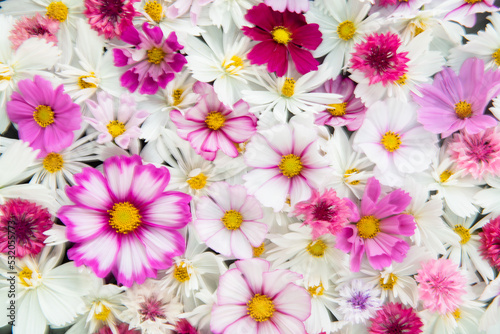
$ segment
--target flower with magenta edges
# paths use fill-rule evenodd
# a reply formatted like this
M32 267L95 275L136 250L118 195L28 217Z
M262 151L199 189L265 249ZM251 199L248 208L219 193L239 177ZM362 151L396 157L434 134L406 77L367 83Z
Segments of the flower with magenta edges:
M14 255L16 257L21 258L27 255L37 255L45 245L44 242L47 237L44 233L52 227L53 223L51 219L51 215L48 210L32 202L18 198L16 199L10 199L0 206L0 253L6 253L11 249L9 246L11 242L10 236L14 233L15 237L14 242L15 246Z
M483 258L489 261L490 265L500 271L500 216L490 220L487 224L483 226L482 232L479 233L481 245L480 244L479 250Z
M183 254L185 247L185 240L177 230L183 228L191 219L189 204L191 197L183 193L172 191L164 191L170 180L170 174L166 168L157 168L150 164L144 165L140 157L136 155L131 157L115 156L104 160L104 175L93 168L84 168L82 173L75 175L75 186L66 188L66 195L76 204L63 206L58 212L58 216L67 227L66 232L68 240L76 244L68 252L68 257L76 262L77 267L84 264L92 268L96 275L102 278L112 272L119 283L129 287L135 282L142 284L147 277L156 277L156 270L164 270L172 265L172 258Z
M392 334L396 333L417 334L422 333L423 322L422 321L413 308L407 308L399 303L388 303L378 310L375 316L371 319L372 323L371 327L369 329L369 334Z
M256 333L306 334L304 322L310 315L311 301L309 293L303 288L293 283L302 277L298 273L286 270L276 270L270 271L270 263L260 259L248 259L235 262L236 267L228 271L220 277L217 293L217 302L213 305L210 325L213 333L241 333L245 330Z
M416 225L412 216L402 213L410 203L411 199L409 194L400 189L396 189L381 198L381 187L379 181L372 177L368 180L359 210L355 203L350 203L352 213L350 221L356 223L346 226L337 236L337 247L346 253L350 252L350 269L355 272L359 271L361 262L365 253L371 266L375 269L381 270L390 265L392 261L402 262L410 248L409 243L398 236L413 236Z
M132 21L135 16L141 15L134 10L134 3L140 0L85 0L84 4L86 8L84 12L91 27L101 35L103 35L108 39L116 37L120 37L125 28L132 25Z
M57 34L59 27L59 21L46 16L43 16L37 13L31 17L22 17L14 24L13 28L10 32L9 40L12 42L12 48L15 50L26 40L34 37L45 40L48 42L52 42L56 45L58 41Z
M81 118L80 107L76 104L72 102L71 97L63 92L65 86L61 85L54 90L51 83L39 76L35 76L33 80L27 79L20 81L18 85L20 93L16 92L12 94L11 101L7 102L7 114L11 121L18 124L19 139L28 142L33 149L41 149L39 156L51 152L58 152L72 144L74 135L72 131L79 130L81 123Z
M181 71L183 67L187 62L184 56L177 52L184 47L177 42L177 37L175 32L171 32L165 40L164 35L161 29L155 26L150 27L148 22L145 22L142 27L144 33L140 33L134 26L128 26L122 33L120 38L132 46L127 48L114 48L113 53L115 66L120 67L128 66L128 70L120 78L121 85L133 93L140 85L139 94L155 94L160 86L163 90L169 82L174 79L174 73Z
M246 20L256 26L252 27L243 27L242 32L253 40L260 42L248 53L247 57L252 64L261 65L267 64L267 68L269 72L276 72L276 76L283 76L287 73L289 56L290 56L297 70L301 75L318 69L318 61L314 58L309 50L315 50L320 44L322 40L318 24L308 24L305 19L304 15L291 12L287 10L282 13L274 11L263 3L251 8L245 16Z

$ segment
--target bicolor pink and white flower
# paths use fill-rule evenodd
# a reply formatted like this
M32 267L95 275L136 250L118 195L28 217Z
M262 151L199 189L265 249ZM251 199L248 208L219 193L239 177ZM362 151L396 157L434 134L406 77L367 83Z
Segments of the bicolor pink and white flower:
M296 13L307 12L309 8L309 0L265 0L264 3L272 8L273 10L281 12L285 12L285 10Z
M120 37L123 32L127 27L132 25L133 18L140 15L134 8L134 3L141 0L85 0L84 4L86 8L84 12L92 29L96 30L100 35L104 35L108 39L116 37Z
M249 105L241 99L231 108L220 102L212 86L206 83L198 82L193 85L193 92L201 96L197 104L193 107L189 109L183 114L178 110L172 110L170 113L170 118L177 127L177 133L181 138L190 142L195 151L206 159L213 161L219 149L230 157L236 157L239 153L234 143L242 143L248 140L256 132L256 118L249 111Z
M70 96L64 93L64 86L60 85L54 90L51 83L39 76L35 76L33 80L27 79L20 81L18 85L19 92L13 92L11 100L7 104L7 114L11 121L18 124L19 138L30 143L31 148L40 150L39 157L50 152L58 152L72 144L74 137L73 131L80 129L81 123L81 117L80 108L77 104L73 103Z
M260 221L263 217L263 213L259 203L255 197L248 195L245 187L238 185L230 185L224 182L213 183L208 191L210 195L200 198L196 206L197 219L194 221L194 225L201 239L211 248L217 252L228 257L234 257L238 259L247 259L253 256L253 247L259 247L263 243L268 230L268 225Z
M142 26L143 33L139 32L134 26L128 26L119 37L125 42L132 45L127 48L113 48L114 62L115 66L120 67L127 67L127 71L120 78L121 85L133 93L139 88L139 94L155 94L160 87L164 89L169 82L174 79L174 73L181 71L183 67L187 62L185 57L176 51L183 49L183 46L177 42L177 37L175 32L171 32L165 40L161 29L155 26L151 27L147 21Z
M183 228L191 219L189 204L191 197L183 193L172 191L164 191L171 177L167 169L143 164L139 156L135 155L131 157L115 156L104 161L104 174L92 168L85 168L82 173L75 175L75 186L66 188L66 195L76 204L63 206L58 212L58 216L66 226L67 239L77 244L68 251L68 257L76 262L77 267L84 264L92 268L98 277L105 277L112 271L118 282L129 287L135 282L141 284L149 277L156 277L156 270L166 269L172 265L172 257L181 255L185 248L185 240L177 230Z
M235 262L236 268L230 270L220 277L217 293L217 302L213 306L211 317L210 326L213 333L220 334L241 333L245 330L251 333L258 333L305 334L304 321L310 316L311 298L307 290L293 283L302 277L298 273L286 270L275 270L271 271L269 262L259 259L248 259Z
M401 189L396 189L381 198L381 187L379 181L374 178L370 178L367 183L363 197L361 201L360 210L355 204L351 202L352 215L350 220L354 223L345 227L337 236L337 247L343 251L350 254L350 265L351 271L358 272L365 254L372 268L380 270L389 266L394 261L399 262L403 261L410 247L409 243L401 237L413 235L416 225L412 216L402 213L411 202L411 197Z
M13 29L10 32L9 40L12 42L13 49L15 50L26 40L34 37L45 40L48 42L53 42L56 46L58 41L57 34L59 27L59 21L53 19L49 17L40 15L38 12L33 17L22 17L13 25Z

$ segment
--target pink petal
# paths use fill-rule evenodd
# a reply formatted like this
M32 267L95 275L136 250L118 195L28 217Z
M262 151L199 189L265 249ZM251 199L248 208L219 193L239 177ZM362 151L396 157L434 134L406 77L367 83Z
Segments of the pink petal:
M254 247L259 247L264 241L269 228L267 224L251 221L244 221L240 227L242 233L243 232L246 238L250 243Z
M155 227L145 226L140 228L137 234L146 247L146 252L149 263L151 267L160 270L169 268L172 264L172 258L183 254L185 250L185 241L182 235L178 232Z
M248 259L253 257L253 250L248 240L241 230L238 229L233 231L232 230L230 243L231 245L231 251L233 256L238 259Z
M121 247L117 259L117 267L113 272L117 280L118 284L122 284L128 287L132 286L134 282L141 285L148 277L156 277L156 271L150 267L145 247L137 237L135 233L133 233L121 236Z
M261 333L257 331L258 325L257 327L257 322L250 317L251 316L247 316L240 319L229 326L226 329L224 333L241 333L256 334Z
M246 305L242 306L238 305L214 305L211 314L210 326L213 333L230 333L226 331L227 327L241 319L247 317L247 309Z
M235 262L236 266L242 273L253 295L262 293L263 273L269 271L270 265L267 261L258 258L248 259L249 260L239 261Z
M216 233L209 237L209 239L205 241L206 245L216 251L225 256L230 257L232 253L231 250L230 243L231 235L231 231L224 227ZM199 227L196 228L199 230ZM200 235L201 238L201 232Z
M191 198L189 195L174 191L166 192L152 202L142 209L143 219L146 224L171 229L180 229L187 225L191 220L191 211L189 205Z
M167 168L163 167L156 167L150 163L146 165L139 165L135 167L133 177L134 181L131 186L130 190L135 199L136 203L145 203L152 200L163 192L167 185L170 179L170 174Z
M282 270L278 269L270 272L263 272L263 285L262 290L265 295L272 299L274 299L276 295L282 291L287 284L294 282L302 278L302 275L296 273L288 270Z
M112 208L113 204L111 200L106 181L102 173L94 168L87 167L81 170L82 172L74 176L76 186L66 188L66 193L69 199L80 206L83 206L97 210L106 211Z
M63 206L58 212L58 216L63 222L67 226L66 233L68 240L76 243L85 241L94 238L108 230L109 228L108 214L75 206Z
M309 293L303 288L296 285L290 282L283 290L274 297L273 302L275 306L276 311L289 315L300 320L304 321L310 316L311 312L311 298Z
M104 173L106 176L111 193L116 200L113 202L119 202L128 200L129 194L133 179L135 167L142 165L142 160L137 154L131 157L123 156L114 156L109 158L104 161Z
M250 290L245 280L238 269L230 269L224 274L220 277L219 286L217 293L217 303L220 305L224 305L233 304L245 306L245 315L246 313L246 306L247 302L253 298L254 294Z
M275 312L271 320L278 329L280 334L306 334L304 323L296 318L279 312Z

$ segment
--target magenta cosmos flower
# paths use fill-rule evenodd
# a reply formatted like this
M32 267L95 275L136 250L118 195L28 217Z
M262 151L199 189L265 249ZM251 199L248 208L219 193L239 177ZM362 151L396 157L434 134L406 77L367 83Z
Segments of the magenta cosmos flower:
M462 298L466 293L467 279L459 270L458 265L451 260L443 258L437 260L433 259L425 263L421 263L421 267L414 279L418 282L419 299L422 300L425 308L433 312L437 312L442 315L453 312L463 303Z
M399 303L388 303L378 310L374 318L370 319L372 323L369 329L369 334L393 334L397 333L414 334L422 333L423 322L422 321L413 308L407 308Z
M392 261L402 262L410 246L408 242L397 236L413 236L416 225L412 216L402 213L410 203L411 199L410 195L398 188L381 198L381 187L379 181L372 177L368 179L359 210L355 204L351 202L351 221L356 223L346 227L338 234L337 247L343 251L350 254L350 266L352 271L359 271L361 262L365 253L371 266L375 269L380 270L391 265Z
M70 96L64 93L64 86L60 85L54 90L50 82L44 79L39 76L35 76L33 80L27 79L19 81L18 86L20 93L13 92L11 99L7 104L7 114L11 121L18 124L19 139L28 142L32 148L41 150L39 156L45 155L50 152L58 152L71 145L74 136L73 131L78 130L81 124L81 117L80 108L77 104L73 103Z
M307 290L292 283L302 277L298 274L287 270L279 270L269 271L269 262L259 259L249 259L235 262L236 268L230 270L220 277L217 293L217 303L213 306L210 325L213 333L247 333L252 334L265 333L298 334L306 333L303 322L310 316L311 298Z
M10 199L0 206L0 253L6 253L9 251L15 251L14 256L21 258L27 255L37 255L45 245L44 242L47 237L42 233L52 228L53 222L51 219L51 215L46 208L43 208L34 203L19 198L17 199ZM15 235L14 244L16 249L12 249L9 246L12 240L10 236Z
M277 76L283 76L287 73L289 54L297 70L301 75L318 69L318 61L314 58L309 50L315 50L320 44L322 40L318 24L308 24L305 19L304 15L290 12L288 10L281 13L274 10L262 3L248 10L245 19L249 22L255 25L255 27L243 27L242 30L245 35L256 41L259 41L247 55L252 64L262 65L267 64L267 68L269 72L276 72Z
M223 182L219 182L212 185L209 189L209 197L202 197L197 204L196 218L194 225L201 239L212 249L224 255L229 257L233 256L239 259L251 258L253 255L253 247L257 248L262 245L268 230L267 224L258 221L264 217L258 201L252 196L247 195L245 187L238 185L233 186Z
M34 16L30 17L25 16L17 20L10 32L9 40L12 42L13 49L15 50L27 39L35 37L40 39L44 39L48 42L52 42L56 45L58 41L57 34L59 27L59 21L36 13Z
M319 92L334 93L341 95L341 103L329 105L327 109L315 115L315 124L320 125L328 125L332 127L341 126L346 126L351 131L358 130L363 122L366 111L366 107L359 98L355 97L354 92L356 85L350 78L339 75L335 80L331 79L315 91Z
M489 261L490 265L494 267L498 270L500 270L500 216L490 220L487 224L483 226L482 232L479 233L481 245L480 244L479 250L483 258Z
M471 134L475 134L487 128L496 126L497 122L495 118L484 114L484 110L492 98L500 93L500 78L490 72L484 73L484 61L476 58L470 58L463 63L458 76L451 68L445 68L435 76L433 85L424 84L420 89L422 96L413 95L413 99L422 107L418 111L418 121L423 125L425 129L433 133L439 134L443 137L449 137L453 132L463 129Z
M129 287L135 282L142 284L147 277L156 277L156 270L168 269L172 263L172 257L182 255L185 249L185 240L177 230L184 227L191 219L189 204L191 197L183 193L173 191L163 192L170 179L169 171L165 167L159 168L143 164L139 156L135 155L131 157L122 156L108 158L104 163L104 176L94 168L84 168L82 173L75 175L75 186L66 188L66 194L76 205L64 206L58 211L58 216L67 227L67 238L76 245L68 251L68 256L78 266L83 264L91 267L98 277L105 277L111 271L120 283Z
M113 49L114 61L115 66L120 67L128 66L129 68L120 78L121 85L133 93L140 85L139 93L144 94L154 94L158 91L159 87L164 88L174 77L174 72L180 72L187 62L184 56L177 52L184 47L178 43L175 32L171 32L165 41L162 30L158 27L149 27L149 23L145 22L142 27L144 33L140 33L134 26L129 26L122 32L121 39L125 42L133 45L128 48L117 48Z
M236 157L239 153L234 143L242 143L248 140L256 131L256 118L248 112L249 105L242 100L238 101L231 109L218 100L217 95L211 85L201 82L196 82L193 86L193 92L200 95L198 103L183 114L177 110L173 110L169 113L171 119L177 127L177 133L181 138L190 142L195 151L206 159L211 161L215 159L216 153L219 149L231 157Z
M354 51L351 58L351 69L361 71L368 80L370 85L380 82L384 85L390 84L402 78L407 71L408 67L406 63L410 60L406 56L408 52L398 52L398 49L401 45L401 41L398 35L389 32L385 34L380 34L376 33L366 36L365 41L359 43L354 46Z
M134 8L134 3L140 0L85 0L84 4L86 8L84 12L92 29L98 32L99 35L103 35L108 39L116 37L120 37L125 28L132 25L133 18L140 15Z

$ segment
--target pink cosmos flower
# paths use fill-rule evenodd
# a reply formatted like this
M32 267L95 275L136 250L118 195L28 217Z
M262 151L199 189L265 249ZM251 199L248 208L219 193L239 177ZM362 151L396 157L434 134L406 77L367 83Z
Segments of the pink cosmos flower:
M356 223L346 227L337 235L337 247L343 251L350 254L350 266L352 271L359 271L361 262L365 252L371 266L375 269L380 270L391 265L392 261L402 262L410 247L408 242L397 236L413 236L416 225L412 216L402 213L410 203L411 199L409 194L400 189L396 189L380 199L381 189L379 181L372 177L368 179L359 210L357 206L351 202L351 221Z
M317 190L313 190L312 196L309 200L297 203L295 206L294 214L298 216L303 214L305 218L304 224L308 224L312 229L312 235L315 239L324 234L331 233L329 234L336 235L349 221L351 211L345 199L338 198L334 189L327 189L324 193L320 194Z
M315 124L320 125L328 125L332 127L341 126L346 126L351 131L358 130L363 122L366 111L366 107L359 98L355 97L354 92L356 84L350 78L339 75L335 80L331 79L315 91L319 92L334 93L341 95L341 103L336 104L332 104L325 110L316 114Z
M309 0L264 0L265 4L271 7L273 10L281 12L285 12L285 10L287 10L291 12L301 13L302 12L307 12L309 8Z
M463 63L458 77L451 68L445 68L435 76L433 85L423 84L420 89L422 96L413 95L413 99L421 106L418 112L418 120L428 131L439 134L443 137L449 137L453 132L463 129L470 134L475 134L487 128L496 126L497 122L495 118L484 114L485 109L490 100L500 92L500 79L490 72L484 73L484 61L476 58L470 58Z
M450 2L456 6L444 17L445 20L449 20L458 22L468 28L473 27L476 23L476 13L490 12L494 12L499 9L494 4L495 0L463 0L462 2L458 1Z
M85 0L84 4L86 8L84 13L87 18L90 25L99 35L103 35L108 39L121 36L122 32L128 27L132 25L133 18L140 15L134 8L134 3L141 0Z
M464 175L470 174L476 179L482 179L485 174L489 174L497 177L500 173L500 135L498 127L493 127L474 134L469 134L465 132L461 132L454 134L452 139L448 146L448 152L458 168L464 170Z
M230 270L220 277L217 293L217 303L213 305L210 324L212 332L225 334L246 332L251 333L305 334L304 321L310 316L311 298L307 290L292 283L303 276L289 270L279 270L269 271L270 266L269 262L259 259L248 259L235 262L236 268Z
M181 138L190 142L195 151L206 159L211 161L215 159L216 153L219 149L231 157L236 157L239 153L234 143L242 143L248 140L256 131L256 118L248 111L249 105L242 100L238 101L231 109L218 100L217 95L211 85L201 82L196 82L193 86L193 92L200 95L198 103L183 114L177 110L173 110L169 113L171 119L177 127L177 133Z
M120 36L123 41L132 45L130 48L117 48L113 49L114 61L115 66L120 67L128 66L128 70L121 76L120 81L122 86L128 88L130 92L134 92L140 86L139 93L144 94L155 94L159 87L164 88L174 77L174 72L180 72L187 62L184 56L177 52L184 47L177 42L177 37L175 32L171 32L165 41L161 28L155 26L150 27L148 22L145 22L142 27L144 33L140 33L134 26L128 26Z
M391 334L396 333L417 334L422 333L423 322L417 314L414 309L405 307L399 303L387 303L382 308L377 311L376 316L371 319L372 323L369 329L369 334Z
M34 16L30 17L25 16L17 20L10 32L9 40L12 42L13 49L15 50L26 40L30 38L36 37L40 39L44 39L48 42L52 42L57 45L58 40L57 35L59 28L59 21L36 13Z
M18 124L19 138L24 141L29 142L32 148L41 150L39 156L43 156L50 152L58 152L72 144L74 135L72 131L79 130L81 123L81 117L80 108L77 104L73 103L70 96L64 93L64 86L60 85L54 90L51 83L39 76L35 76L33 80L27 79L20 81L18 85L20 93L14 91L11 97L11 101L7 102L7 114L11 121Z
M251 8L245 16L246 20L256 26L254 27L243 27L242 30L245 35L256 41L260 42L247 54L247 58L254 64L260 65L267 64L267 68L269 72L276 72L276 76L283 76L287 73L289 54L297 70L301 74L305 74L311 71L317 70L319 62L314 58L309 50L315 50L320 44L322 40L318 24L308 24L305 19L304 15L286 11L282 13L274 11L263 3Z
M203 7L209 4L215 0L175 0L168 8L166 14L169 19L174 19L185 14L189 12L190 14L192 24L196 26L198 23L198 18L200 14Z
M401 45L401 41L398 35L390 32L384 34L380 34L376 33L366 36L365 41L355 44L351 59L351 69L363 72L366 78L370 80L369 85L382 82L384 86L400 79L407 71L408 67L406 63L410 60L406 56L409 52L398 52L398 49Z
M127 93L121 95L119 106L115 109L113 101L113 97L109 94L105 92L101 92L97 93L97 103L91 100L86 101L88 107L94 117L84 117L84 120L101 133L96 142L100 144L114 140L118 146L124 149L128 148L131 139L137 139L141 132L139 126L150 115L146 110L136 110L136 102L133 96Z
M15 235L14 243L15 247L14 252L14 256L20 258L29 255L37 255L45 245L44 242L47 237L43 233L51 228L53 224L50 214L47 209L40 206L34 203L19 198L17 199L10 199L0 206L0 253L6 253L11 249L9 246L12 241L11 236Z
M490 265L495 267L498 270L500 270L500 216L490 220L487 224L483 226L482 232L479 233L481 245L480 244L479 250L483 258L489 261Z
M92 268L98 277L104 277L112 271L119 283L129 287L135 282L142 284L147 277L156 277L156 270L168 269L172 263L172 257L182 255L185 249L185 240L177 230L184 227L191 219L189 204L191 196L175 191L163 192L169 182L170 175L167 169L143 164L139 156L135 155L131 157L115 156L104 161L104 176L94 168L84 168L83 172L74 176L76 185L66 188L66 194L76 205L64 206L58 211L58 216L67 227L66 232L68 239L76 245L68 251L68 256L78 266L84 264Z
M201 239L212 249L224 255L229 257L233 256L239 259L252 258L253 254L253 247L259 247L263 242L268 231L268 225L259 221L263 216L260 204L253 196L249 196L245 187L238 185L233 186L223 182L213 183L209 190L209 196L202 197L197 204L197 208L196 212L197 218L193 223Z
M466 294L465 288L467 284L467 278L458 270L458 265L451 260L443 258L437 260L433 259L425 263L421 264L422 269L418 270L415 280L418 282L419 299L423 301L424 307L433 312L437 312L443 315L455 311L462 302L462 296Z
M252 137L251 141L247 145L244 157L246 164L254 169L242 177L246 180L245 186L250 194L254 195L263 205L273 208L276 212L282 209L288 196L292 207L301 201L309 199L312 194L312 189L317 189L328 177L331 172L327 162L319 153L316 139L318 138L315 129L296 124L293 127L287 123L260 132Z

